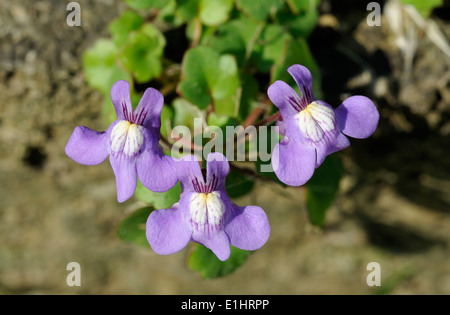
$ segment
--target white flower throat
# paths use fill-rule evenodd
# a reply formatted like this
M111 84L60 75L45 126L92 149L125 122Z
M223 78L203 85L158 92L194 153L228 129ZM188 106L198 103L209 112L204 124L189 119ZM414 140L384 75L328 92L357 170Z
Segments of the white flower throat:
M111 150L115 153L119 153L123 152L126 156L131 157L136 156L142 146L144 139L143 134L141 130L142 126L135 124L133 124L126 120L122 120L115 125L112 130L111 135Z
M305 137L314 142L320 142L326 135L328 133L335 130L336 126L335 115L333 110L327 106L316 103L318 102L313 102L304 109L294 116L295 120L296 120L301 131Z
M225 212L225 206L220 197L220 192L215 191L208 193L193 193L190 202L190 214L192 222L193 222L198 230L210 229L211 228L219 227L222 223Z
M214 173L208 182L206 179L206 171L202 169L203 181L195 177L192 181L193 187L195 192L191 196L189 209L192 223L197 230L209 230L218 228L222 224L226 208L222 200L220 191L216 190L219 184L219 180Z

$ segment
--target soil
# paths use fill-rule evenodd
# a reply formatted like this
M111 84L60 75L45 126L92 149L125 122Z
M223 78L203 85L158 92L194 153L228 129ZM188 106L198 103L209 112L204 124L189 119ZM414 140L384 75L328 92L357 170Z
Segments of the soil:
M351 147L339 153L344 163L345 172L336 201L330 209L323 229L312 227L304 204L304 191L258 181L251 195L235 200L239 204L257 204L266 210L273 230L266 246L251 255L246 263L230 276L206 281L185 266L188 248L171 256L159 256L150 249L122 242L116 236L117 225L123 217L141 205L133 199L121 204L117 203L114 177L108 162L92 167L79 165L64 155L64 148L75 126L84 125L96 130L106 129L101 119L102 95L87 85L81 67L81 54L99 38L108 36L107 25L126 8L119 0L81 0L82 27L69 27L66 23L66 3L56 0L0 1L0 201L0 293L5 294L450 294L450 154L450 58L421 29L407 39L417 44L412 59L398 46L400 34L392 32L389 19L383 14L380 26L368 26L366 6L359 1L323 1L318 26L310 38L311 49L323 72L323 99L336 106L349 95L360 94L373 98L380 111L381 119L377 132L368 140L352 140ZM449 10L444 8L433 13L432 18L447 40L450 35ZM81 267L81 287L69 287L66 282L68 262L78 262ZM369 287L366 282L369 262L379 262L381 269L381 287Z

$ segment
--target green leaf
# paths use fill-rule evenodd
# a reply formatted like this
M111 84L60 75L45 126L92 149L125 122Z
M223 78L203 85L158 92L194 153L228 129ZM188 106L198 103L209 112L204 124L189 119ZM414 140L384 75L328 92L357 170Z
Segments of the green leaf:
M279 143L282 137L273 127L275 126L275 122L274 122L267 126L267 129L261 129L261 127L259 131L258 152L258 158L255 164L256 169L260 176L271 179L274 182L284 187L288 186L281 182L276 175L272 167L272 160L271 160L274 147ZM266 143L260 140L266 138Z
M119 225L117 229L117 234L120 239L126 242L130 242L140 246L149 247L149 244L146 237L146 222L150 214L154 209L151 207L146 207L137 210L126 217Z
M271 11L279 9L283 4L283 0L238 0L239 5L245 13L258 20L266 20L269 15Z
M172 126L171 122L172 122L174 114L172 108L168 106L163 106L163 108L161 114L161 130L160 130L162 137L163 135L166 139L169 138L169 131Z
M104 39L100 39L89 49L83 54L83 68L86 79L89 85L99 90L109 97L111 87L117 80L121 79L131 81L131 79L128 73L117 66L116 62L117 52L117 48L111 40Z
M184 55L182 66L182 79L178 87L179 90L184 97L199 108L202 109L206 108L212 101L209 89L210 84L208 80L210 76L214 71L214 65L217 65L219 57L217 53L209 48L200 46L189 50Z
M319 0L287 0L287 6L281 10L277 11L276 18L295 38L306 38L316 26L319 14L318 9Z
M229 18L229 16L234 4L233 0L200 0L200 19L202 23L208 26L217 26L226 22Z
M251 192L254 186L254 181L248 177L236 171L231 170L227 177L226 184L226 191L230 198L237 198L245 195Z
M240 99L239 116L242 117L247 117L253 109L259 105L258 100L258 96L259 88L258 83L254 77L247 73L243 73L241 77L242 87L242 91Z
M216 78L215 82L213 81L211 88L211 92L214 102L214 108L216 113L220 115L235 116L236 96L237 90L239 87L240 83L236 59L230 55L222 55L219 60L219 64L216 73Z
M239 249L235 247L231 246L231 254L228 260L221 262L211 250L199 244L195 244L193 250L190 254L187 261L188 266L191 270L198 271L204 279L212 279L226 276L233 272L245 262L247 258L252 252Z
M137 30L141 27L143 22L143 18L138 14L134 12L130 11L125 11L120 17L112 22L111 23L108 28L109 31L112 36L113 40L117 47L119 47L123 45L127 42L129 35L132 31Z
M147 24L138 32L133 32L130 36L128 41L123 48L119 56L124 67L132 73L138 83L142 83L147 82L154 78L159 76L162 72L162 64L161 60L165 43L164 37L162 35L152 24Z
M239 86L239 79L236 61L232 56L228 55L221 56L212 48L201 46L188 50L184 56L182 68L182 79L178 87L179 91L187 100L201 109L205 109L214 100L216 113L224 115L233 115L236 101L236 93Z
M134 9L139 10L146 10L151 8L156 9L161 9L167 5L170 1L168 0L124 0L127 5Z
M181 18L186 21L190 21L194 19L197 15L199 10L200 0L176 0L176 8L175 15L179 16Z
M278 62L282 58L285 51L285 47L288 42L292 40L292 37L287 33L284 30L281 26L277 25L268 25L262 30L261 38L258 45L255 46L256 57L255 60L255 64L258 69L263 72L269 72L274 64Z
M172 188L166 192L158 193L151 191L142 185L142 184L139 180L138 182L135 194L138 199L147 203L151 204L156 209L166 209L170 208L174 204L179 201L181 192L181 185L178 183Z
M229 22L218 27L214 35L208 44L220 54L231 54L235 56L239 66L243 66L247 51L247 47L258 27L258 24L247 18L242 16L237 19L234 19Z
M182 98L177 98L172 102L172 106L174 109L175 114L174 119L174 126L185 126L190 129L192 134L196 132L201 132L203 128L200 129L203 125L203 120L205 119L205 115L203 111L199 110L199 108L195 106L186 100ZM193 123L196 118L202 119L202 125L199 124L198 126ZM195 127L198 127L199 130L195 130Z
M315 225L321 227L323 226L325 219L326 212L333 202L336 195L339 189L339 184L343 171L343 167L341 161L335 156L332 155L327 157L323 163L315 172L313 176L306 185L306 190L307 206L311 221Z
M426 1L422 0L401 0L402 3L406 5L413 5L417 10L423 17L429 17L430 14L433 9L437 7L442 6L444 2L443 0L430 0Z

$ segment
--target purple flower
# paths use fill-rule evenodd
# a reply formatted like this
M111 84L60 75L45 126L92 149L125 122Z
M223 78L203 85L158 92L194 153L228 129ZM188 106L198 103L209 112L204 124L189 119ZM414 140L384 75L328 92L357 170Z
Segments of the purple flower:
M178 163L183 163L184 172L180 176L182 191L179 202L175 204L169 209L157 210L152 212L147 220L146 231L147 238L153 250L158 254L165 255L177 252L184 248L190 240L199 243L212 250L217 257L223 261L228 259L230 255L230 243L235 247L245 250L255 250L263 246L269 237L270 227L266 214L260 207L254 206L239 207L230 200L225 190L225 179L229 171L229 163L221 153L210 153L207 160L206 173L202 172L199 164L192 155L185 157Z
M178 179L174 160L170 157L163 154L159 146L161 120L160 117L164 101L161 92L148 87L134 112L131 105L129 83L125 81L118 81L111 87L111 98L117 114L117 120L112 123L105 132L97 132L83 126L76 127L69 140L65 149L66 154L76 162L86 165L97 165L104 161L108 156L116 178L117 194L118 201L122 202L130 198L135 192L138 176L143 185L152 191L161 192L168 190L176 184Z
M312 89L312 77L310 71L302 65L293 65L288 70L289 74L294 78L301 92L301 98L289 85L282 81L277 81L268 88L268 95L273 104L279 108L282 118L281 129L284 136L280 143L274 148L272 159L272 166L278 178L287 185L294 186L304 185L313 175L315 168L319 167L327 155L348 147L350 143L345 135L360 139L366 138L373 134L378 124L379 114L375 104L365 96L353 96L346 99L340 106L335 109L323 101L315 99Z

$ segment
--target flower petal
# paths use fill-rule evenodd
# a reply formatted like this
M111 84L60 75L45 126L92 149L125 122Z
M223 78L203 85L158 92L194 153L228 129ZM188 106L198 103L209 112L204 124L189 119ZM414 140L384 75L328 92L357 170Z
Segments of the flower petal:
M270 227L266 213L260 207L254 206L239 207L235 204L232 204L233 211L232 212L233 217L226 227L225 230L230 239L232 245L243 250L255 250L263 246L269 238L270 232Z
M107 142L107 133L94 131L84 126L77 126L74 130L65 148L65 154L78 163L86 165L95 165L99 164L105 160L109 153Z
M120 120L126 120L131 121L133 111L130 96L130 86L128 82L123 80L118 80L120 81L115 82L111 89L110 96L111 94L111 99L116 111L117 117Z
M347 137L338 131L337 130L333 133L329 133L328 137L319 142L314 144L316 151L316 163L315 168L318 168L329 154L336 152L349 146L350 143Z
M221 230L216 233L209 239L198 240L198 237L193 240L203 245L213 251L213 253L217 256L220 261L226 261L230 256L231 251L229 238L224 231L225 230Z
M302 105L305 107L314 101L315 99L312 88L312 76L310 71L305 67L301 65L297 64L288 68L288 73L293 77L297 84L302 94L301 99Z
M114 172L116 178L117 196L118 202L123 202L127 200L134 194L137 184L137 178L136 165L135 158L129 158L122 154L116 155L110 155L110 162Z
M272 155L272 167L279 180L290 186L299 186L305 184L313 175L315 168L316 156L314 148L309 142L305 141L297 140L293 137L289 138L285 136L280 143L275 146Z
M339 133L334 142L329 146L328 146L326 155L329 155L333 153L344 149L351 145L349 140L344 134L340 133Z
M203 245L208 248L211 249L218 258L223 261L228 259L230 255L230 241L223 228L222 223L218 226L212 226L208 224L197 229L192 227L192 235L191 240ZM180 199L180 209L182 209L185 216L189 215L189 223L193 226L191 215L191 203L193 199L192 197L197 193L194 192L189 192L182 195ZM230 210L230 202L225 192L219 195L220 200L225 208L225 215L227 215Z
M195 179L201 184L205 185L204 180L203 182L203 177L198 158L194 155L187 155L182 157L178 160L175 160L175 164L178 170L178 176L182 189L182 195L189 192L193 192L195 190L193 184Z
M163 255L167 255L175 253L183 249L189 242L192 234L192 230L188 222L183 219L182 211L177 203L169 209L157 210L152 212L149 217L146 224L146 237L152 249L158 254Z
M217 153L209 153L207 157L207 176L206 180L208 185L214 181L218 181L218 184L213 186L218 190L222 190L225 189L225 180L230 170L230 167L228 161L225 156L221 153L215 152Z
M161 114L164 103L164 99L162 94L157 90L153 88L148 88L144 93L138 104L134 113L135 123L142 125L148 128L155 128L159 130L161 126Z
M177 163L175 158L165 155L159 147L158 139L160 139L148 129L144 127L140 130L142 130L144 137L144 146L136 161L136 165L137 173L141 182L145 187L154 192L164 192L175 186L178 180L178 174L179 172L178 167L182 167L182 165Z
M351 96L345 100L335 111L339 128L340 128L341 132L353 138L362 139L369 137L375 132L379 121L379 113L374 103L368 98L364 96Z
M290 86L286 83L282 81L277 81L270 85L267 93L269 98L272 102L280 111L282 117L284 121L288 120L288 119L296 114L303 109L300 98L296 91Z

